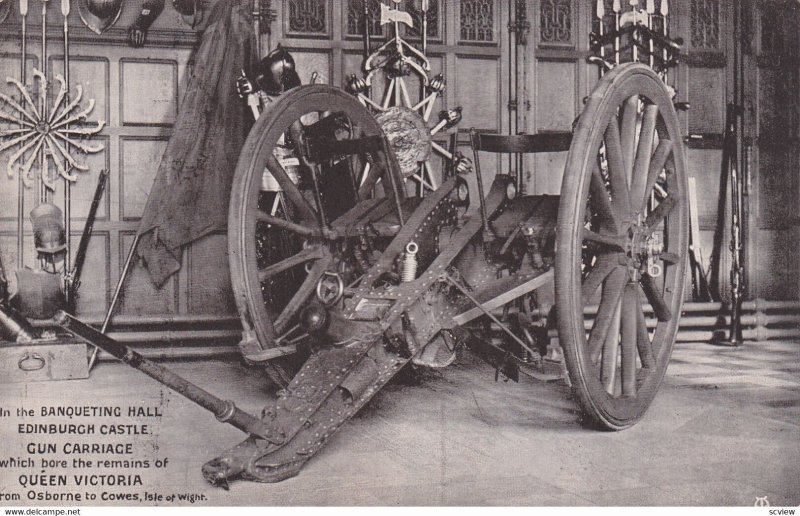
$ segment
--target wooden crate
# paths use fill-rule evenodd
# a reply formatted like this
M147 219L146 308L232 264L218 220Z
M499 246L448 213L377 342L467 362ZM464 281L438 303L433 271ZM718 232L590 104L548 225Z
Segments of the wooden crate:
M42 340L23 344L4 342L0 342L0 384L60 380L85 379L89 377L87 349L86 344L69 339L63 340Z

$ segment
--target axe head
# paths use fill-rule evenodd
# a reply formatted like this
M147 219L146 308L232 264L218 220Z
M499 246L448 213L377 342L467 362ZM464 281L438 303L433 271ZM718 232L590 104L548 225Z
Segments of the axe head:
M410 27L413 27L413 19L409 13L396 9L392 9L385 4L381 3L381 16L380 21L381 25L397 22L404 23Z

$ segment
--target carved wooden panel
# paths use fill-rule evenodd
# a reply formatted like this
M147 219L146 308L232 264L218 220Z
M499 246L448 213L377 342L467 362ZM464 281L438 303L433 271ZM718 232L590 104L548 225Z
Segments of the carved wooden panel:
M495 4L495 0L461 0L460 5L460 40L467 42L494 42L496 38L496 31L495 27L497 12Z
M536 132L549 131L570 131L575 117L575 66L573 62L553 61L538 61L536 71L536 91L535 95L536 123Z
M88 214L101 170L110 170L110 157L111 153L109 136L93 137L92 143L105 145L105 149L99 153L79 156L79 162L83 163L90 169L86 171L77 171L78 179L71 187L72 209L72 219L82 222L73 229L82 229L84 221ZM97 211L97 220L108 220L110 198L109 191L111 187L111 182L117 180L111 178L106 184L106 188ZM64 191L63 181L57 181L53 201L57 205L63 209Z
M290 50L295 60L298 74L303 84L309 84L312 74L317 73L316 83L320 83L329 84L331 76L331 57L329 53L325 52L320 52L300 50Z
M759 150L760 175L759 180L759 226L764 227L780 227L785 225L788 219L797 217L800 213L797 197L799 190L800 164L797 159L800 153L796 145L762 146Z
M157 289L150 279L149 274L140 261L132 266L122 291L119 303L120 308L118 313L129 315L168 315L178 312L177 296L179 275L172 276L161 289ZM133 241L135 233L121 235L118 253L120 261L119 265L120 271L124 265L123 261L127 254Z
M121 60L120 65L120 119L124 125L139 125L168 126L173 124L177 115L178 99L178 65L176 61L156 60Z
M19 268L19 263L17 260L17 236L16 231L12 232L6 232L0 233L0 256L5 269L10 291L17 291L17 286L16 276L13 272ZM25 263L29 264L33 263L34 257L33 245L27 245L24 254ZM25 237L25 242L33 242L32 234L26 232Z
M286 34L291 36L324 37L329 35L330 31L330 23L329 8L327 0L284 0L284 8L285 30Z
M720 0L691 0L690 5L691 35L691 46L695 48L716 49L720 48L721 44L720 31L721 5Z
M773 300L797 299L798 293L797 272L800 268L800 262L797 252L787 251L787 243L796 242L796 229L778 231L759 231L759 244L756 249L757 263L756 277L751 281L758 290L758 296Z
M427 35L430 41L442 41L444 32L445 12L446 2L439 0L430 0L427 15ZM409 38L418 40L421 36L422 32L423 11L422 13L420 3L418 0L405 0L405 9L411 15L414 22L414 26L406 29L406 34Z
M215 313L231 313L236 311L236 307L232 292L228 260L227 235L211 234L192 244L187 253L188 279L188 312L204 314Z
M364 2L367 1L368 17L368 25L370 35L380 36L383 35L383 27L380 23L380 0L347 0L347 7L345 19L345 34L352 37L363 36L364 32Z
M688 95L691 100L691 108L688 113L689 119L689 133L720 133L724 132L726 98L721 93L725 91L726 77L726 70L722 68L700 68L690 67L688 75L689 82Z
M800 16L797 11L798 6L790 2L784 2L773 0L766 0L758 3L757 15L760 32L760 53L769 56L787 56L800 57L799 41L800 37Z
M539 25L539 34L540 44L544 46L574 46L573 29L573 11L572 0L540 0Z
M761 68L759 72L758 90L759 100L759 133L762 138L781 141L791 137L800 137L800 110L798 106L798 91L800 91L800 69L793 66Z
M123 220L134 220L141 217L167 143L166 139L157 139L125 137L120 140L120 196L121 213Z
M455 96L463 109L463 118L459 126L462 130L472 127L480 129L499 130L500 104L498 89L497 85L500 84L500 62L496 59L458 56L456 68L457 72L457 77L448 77L448 85L455 90Z
M110 118L109 91L109 61L104 58L96 58L76 57L70 56L70 71L71 95L75 95L77 84L83 88L83 100L82 105L87 105L89 99L94 99L95 103L94 110L88 115L88 120L93 121L101 120L108 122ZM63 56L56 56L50 63L52 78L57 74L64 75L64 65Z
M78 316L92 314L100 314L105 312L108 301L110 279L109 266L110 249L109 235L105 232L94 232L91 238L87 252L83 275L76 302L76 311ZM79 231L73 231L72 238L76 245L80 238L82 228L73 228Z
M721 152L713 149L687 149L687 170L690 176L695 177L697 189L698 214L701 227L713 228L717 219L718 208L717 204L720 190L720 180L722 171Z

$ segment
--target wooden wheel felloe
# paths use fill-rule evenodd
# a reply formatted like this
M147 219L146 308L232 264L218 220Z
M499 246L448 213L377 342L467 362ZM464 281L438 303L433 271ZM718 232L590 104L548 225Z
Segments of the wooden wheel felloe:
M556 275L556 298L560 339L573 388L586 413L596 422L609 429L623 429L637 422L648 408L664 376L675 339L682 306L688 243L687 181L679 125L669 91L655 73L643 64L621 64L601 80L588 100L574 133L563 180L557 230ZM584 314L594 315L585 322Z
M383 132L373 116L354 97L325 84L298 87L284 94L266 109L251 131L240 156L233 184L229 212L228 244L232 286L244 328L242 350L249 360L258 362L264 351L296 342L304 336L297 326L298 313L315 293L322 277L340 274L338 267L345 261L337 259L342 250L331 230L331 223L359 202L388 190L382 184L401 184L402 179L385 150L374 152L375 142L383 142ZM264 361L272 379L285 386L297 364L297 359Z

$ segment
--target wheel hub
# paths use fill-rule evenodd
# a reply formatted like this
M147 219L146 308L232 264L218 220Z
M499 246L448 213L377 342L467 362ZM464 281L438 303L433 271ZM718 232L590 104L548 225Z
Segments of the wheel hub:
M644 223L640 214L629 228L624 260L630 276L633 281L637 281L640 275L646 273L655 278L662 274L664 268L658 263L661 253L665 250L661 236L656 232L652 232Z

